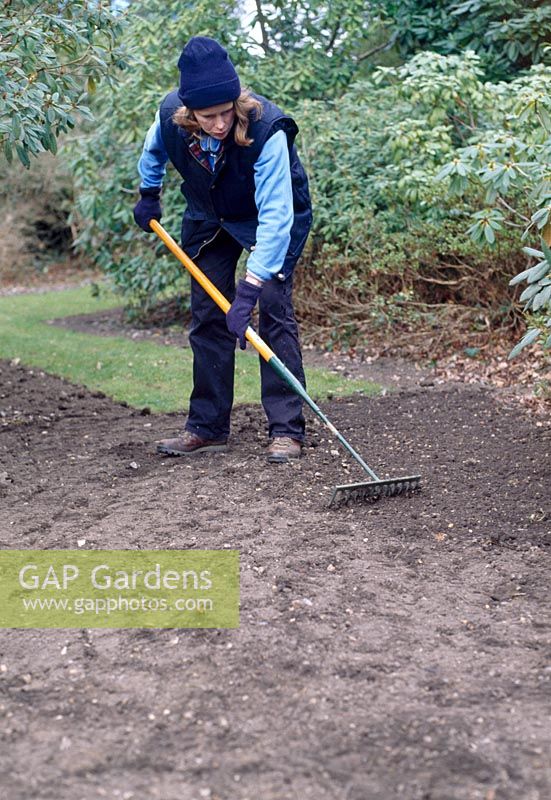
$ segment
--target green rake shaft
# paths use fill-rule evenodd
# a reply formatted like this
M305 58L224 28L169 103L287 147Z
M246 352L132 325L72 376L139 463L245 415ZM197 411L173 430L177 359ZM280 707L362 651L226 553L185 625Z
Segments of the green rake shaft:
M246 338L278 375L301 397L352 457L370 477L370 481L335 486L329 505L333 507L364 500L374 501L383 496L394 496L415 491L420 488L420 475L406 476L389 479L380 479L351 445L332 423L305 390L301 383L258 335L250 325L246 332ZM178 245L175 241L156 220L150 220L150 227L159 236L170 251L175 255L224 313L230 308L230 303Z
M402 477L390 479L380 479L359 454L333 424L306 391L298 379L291 373L277 356L273 354L268 362L277 374L301 397L347 451L371 478L369 482L355 483L336 486L328 506L340 506L352 502L365 500L374 501L383 496L392 496L413 491L420 488L420 475Z

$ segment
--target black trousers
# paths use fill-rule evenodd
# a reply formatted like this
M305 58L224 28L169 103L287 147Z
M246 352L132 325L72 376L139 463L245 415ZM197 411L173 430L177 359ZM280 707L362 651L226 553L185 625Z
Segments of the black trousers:
M191 288L192 322L190 332L190 343L193 354L193 387L186 429L206 439L226 438L230 430L230 417L234 392L234 369L236 338L227 330L225 315L193 278ZM259 301L259 334L294 375L305 385L297 324L292 304L292 276L283 282L275 278L265 283ZM302 400L276 374L264 360L260 357L261 385L261 398L268 422L268 436L273 437L287 436L300 440L304 438L305 423L302 411ZM235 295L235 271L242 247L222 228L212 242L204 246L194 261L231 303Z

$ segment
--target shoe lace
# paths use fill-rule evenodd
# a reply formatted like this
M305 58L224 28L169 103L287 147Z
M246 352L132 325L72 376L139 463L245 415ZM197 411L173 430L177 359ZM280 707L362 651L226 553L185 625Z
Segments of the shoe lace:
M278 437L273 440L271 447L272 450L284 450L293 445L294 443L292 439L288 437Z

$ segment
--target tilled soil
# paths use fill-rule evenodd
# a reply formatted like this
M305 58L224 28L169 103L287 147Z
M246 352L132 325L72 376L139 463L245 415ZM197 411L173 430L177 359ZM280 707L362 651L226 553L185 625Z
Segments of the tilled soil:
M239 549L241 556L241 627L237 630L5 630L0 633L0 795L7 800L89 800L102 797L147 800L304 800L547 800L551 795L551 614L549 607L551 520L549 504L551 435L547 423L503 406L491 390L457 385L407 391L375 399L358 397L323 404L331 419L383 475L422 472L422 493L338 510L327 509L331 485L363 478L313 418L302 461L280 466L266 464L264 420L259 407L236 407L229 452L169 460L155 455L154 440L179 429L179 415L145 415L46 374L3 363L0 367L0 545L5 548L116 549Z

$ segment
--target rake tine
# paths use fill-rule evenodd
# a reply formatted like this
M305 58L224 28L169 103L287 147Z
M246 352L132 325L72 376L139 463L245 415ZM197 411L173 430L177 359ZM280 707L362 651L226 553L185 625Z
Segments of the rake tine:
M362 483L342 485L335 488L328 507L338 508L344 505L349 506L358 501L364 500L375 502L382 497L391 497L403 494L408 496L420 488L420 476L407 476L398 480L392 479L370 481Z

